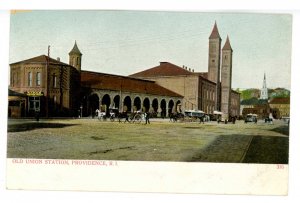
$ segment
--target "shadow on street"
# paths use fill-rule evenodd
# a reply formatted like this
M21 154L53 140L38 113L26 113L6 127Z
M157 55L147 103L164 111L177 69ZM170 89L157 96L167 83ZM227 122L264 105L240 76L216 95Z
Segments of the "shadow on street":
M37 129L50 128L63 128L65 127L77 125L78 124L68 124L56 123L38 122L34 122L30 123L24 123L12 124L8 125L8 132L17 132L28 131Z

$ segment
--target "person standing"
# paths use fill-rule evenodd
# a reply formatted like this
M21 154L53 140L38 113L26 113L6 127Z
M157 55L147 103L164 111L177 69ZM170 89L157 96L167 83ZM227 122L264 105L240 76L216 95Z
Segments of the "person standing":
M150 124L149 118L150 116L149 112L147 112L145 113L145 117L146 123L145 124L147 124L147 123Z

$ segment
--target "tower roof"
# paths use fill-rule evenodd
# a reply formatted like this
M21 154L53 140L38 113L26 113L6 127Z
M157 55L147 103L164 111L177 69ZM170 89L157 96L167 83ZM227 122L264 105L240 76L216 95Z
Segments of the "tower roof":
M216 22L215 23L213 29L209 38L210 39L214 39L218 38L221 39L220 35L219 34Z
M232 52L232 47L231 47L229 38L228 35L225 43L223 47L223 50L231 50Z
M77 54L82 55L82 54L78 48L76 41L75 42L75 43L72 49L69 53L69 55L72 54Z

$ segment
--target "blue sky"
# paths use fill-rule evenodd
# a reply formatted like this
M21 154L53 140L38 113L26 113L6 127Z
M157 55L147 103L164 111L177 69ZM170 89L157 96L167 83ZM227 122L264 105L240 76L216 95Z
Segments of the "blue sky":
M208 38L216 20L223 45L228 34L233 50L233 78L232 82L233 88L261 88L264 71L267 77L267 86L272 88L283 87L290 89L290 79L292 16L279 14L211 13L181 12L105 11L33 11L31 12L22 12L11 15L10 48L10 63L22 60L43 54L47 54L47 45L51 46L50 56L54 58L60 57L63 62L68 62L68 54L76 41L83 55L82 64L82 70L88 70L123 75L127 75L153 67L158 65L160 61L168 61L180 66L184 65L198 72L208 71Z

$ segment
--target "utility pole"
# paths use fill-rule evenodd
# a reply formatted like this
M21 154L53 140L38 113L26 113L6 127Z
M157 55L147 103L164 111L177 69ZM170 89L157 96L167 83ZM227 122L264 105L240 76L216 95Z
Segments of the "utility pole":
M49 115L49 100L48 102L49 98L49 79L48 74L50 55L50 45L48 45L48 55L47 53L48 57L46 59L46 84L45 82L46 86L46 116L48 119Z

